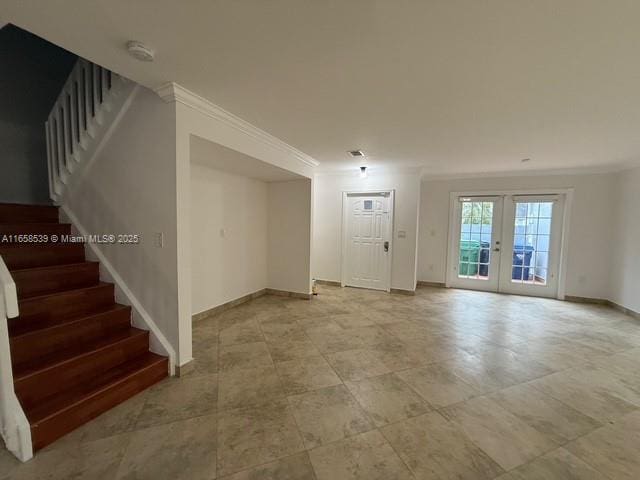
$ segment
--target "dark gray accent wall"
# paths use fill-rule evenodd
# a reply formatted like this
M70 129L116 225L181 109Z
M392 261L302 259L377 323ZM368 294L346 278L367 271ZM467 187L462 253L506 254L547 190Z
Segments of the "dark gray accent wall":
M0 202L35 204L50 204L49 194L44 123L77 58L75 55L13 25L8 25L0 30Z

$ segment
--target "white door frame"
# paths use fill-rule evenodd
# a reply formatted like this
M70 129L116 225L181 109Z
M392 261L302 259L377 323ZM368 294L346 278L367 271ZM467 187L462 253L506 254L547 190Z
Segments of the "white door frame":
M456 229L459 228L456 223L456 205L460 196L500 196L504 197L512 195L543 195L547 194L556 195L565 195L559 257L558 284L556 299L564 300L566 295L566 276L568 257L568 249L570 229L570 221L574 192L574 188L550 188L545 189L500 190L475 191L450 192L449 223L447 246L446 272L445 285L448 289L452 287L453 275L453 262L455 258L454 246L452 244L452 239L456 238Z
M499 282L501 266L501 256L494 253L497 246L501 248L501 244L503 239L502 227L503 221L503 207L504 201L501 195L484 195L480 196L468 196L473 201L482 201L493 202L494 206L493 210L492 227L492 238L490 242L490 255L489 276L487 280L464 279L460 278L456 275L452 275L450 279L451 287L465 289L472 289L495 292L499 290ZM454 213L454 224L459 225L461 218L461 203L458 196L453 207L456 211ZM460 239L461 235L460 228L452 230L451 244L460 245ZM452 267L459 264L459 259L456 254L459 250L451 250L451 255Z
M348 231L347 227L348 213L348 195L388 194L389 202L389 221L387 227L387 234L389 245L389 251L387 257L387 286L386 291L390 293L391 287L391 271L393 251L394 213L395 200L394 202L395 193L395 189L377 189L373 190L351 190L342 192L342 230L341 234L342 238L341 249L341 286L346 287L347 257Z

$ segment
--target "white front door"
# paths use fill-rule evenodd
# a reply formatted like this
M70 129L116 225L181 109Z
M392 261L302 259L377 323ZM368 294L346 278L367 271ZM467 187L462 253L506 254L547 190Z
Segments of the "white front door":
M455 287L489 291L498 291L500 272L500 251L502 223L503 201L502 197L459 197L456 207L457 228L453 244L453 273L451 285Z
M390 290L391 227L392 223L392 192L381 192L379 193L351 193L345 194L343 212L343 285L382 290Z

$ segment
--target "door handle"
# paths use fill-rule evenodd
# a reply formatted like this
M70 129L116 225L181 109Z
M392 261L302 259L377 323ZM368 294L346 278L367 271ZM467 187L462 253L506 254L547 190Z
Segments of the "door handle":
M389 250L389 242L387 241L385 241L383 245L384 247L384 252L388 252Z

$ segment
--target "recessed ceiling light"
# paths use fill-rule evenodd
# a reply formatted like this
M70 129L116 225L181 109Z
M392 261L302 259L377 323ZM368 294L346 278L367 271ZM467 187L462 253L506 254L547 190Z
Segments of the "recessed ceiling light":
M135 58L142 61L150 62L154 60L155 53L152 49L141 42L133 40L127 42L127 49L130 54Z

